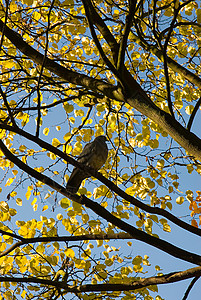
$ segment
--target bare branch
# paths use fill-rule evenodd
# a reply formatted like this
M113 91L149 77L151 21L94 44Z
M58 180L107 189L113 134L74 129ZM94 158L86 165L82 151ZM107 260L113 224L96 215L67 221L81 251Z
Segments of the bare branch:
M201 104L201 97L200 97L196 104L190 117L187 125L187 129L190 131L193 121L198 110Z
M5 107L7 108L8 114L10 118L13 125L13 126L17 127L17 125L13 116L13 114L10 107L8 102L7 99L6 95L3 91L0 85L0 93L3 99Z
M186 300L190 292L194 285L200 277L201 276L198 276L193 279L188 287L188 288L185 293L183 298L182 299L182 300Z

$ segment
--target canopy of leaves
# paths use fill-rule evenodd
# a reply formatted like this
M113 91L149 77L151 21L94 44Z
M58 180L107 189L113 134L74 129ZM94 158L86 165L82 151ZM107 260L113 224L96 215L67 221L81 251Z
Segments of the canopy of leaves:
M187 185L185 190L180 189L180 176L189 176L189 183L192 174L201 174L201 140L194 125L201 103L201 47L201 9L199 1L163 0L113 0L53 0L49 1L35 0L1 0L0 5L0 58L1 62L0 75L0 191L2 195L0 205L0 265L1 299L111 299L131 299L160 300L157 284L173 282L201 275L201 256L186 251L159 238L161 232L171 232L170 222L196 235L201 236L201 191L191 191ZM151 267L148 255L134 254L133 239L142 241L175 257L194 264L194 269L163 275L160 266ZM109 152L107 161L99 173L81 165L75 161L85 145L99 135L107 135ZM73 165L90 173L91 177L83 181L77 195L70 193L64 189ZM174 214L178 209L178 205L183 205L190 224Z

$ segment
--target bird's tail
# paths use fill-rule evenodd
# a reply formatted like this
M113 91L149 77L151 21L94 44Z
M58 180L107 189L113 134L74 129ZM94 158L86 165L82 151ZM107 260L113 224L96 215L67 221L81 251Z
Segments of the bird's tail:
M86 174L85 174L79 170L75 169L72 173L67 183L66 189L71 192L73 193L77 193L78 190L82 182L86 177Z

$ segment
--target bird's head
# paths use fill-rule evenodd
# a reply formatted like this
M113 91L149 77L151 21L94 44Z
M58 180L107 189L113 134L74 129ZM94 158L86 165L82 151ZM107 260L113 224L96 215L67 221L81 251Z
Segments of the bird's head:
M102 142L107 142L108 140L106 136L102 135L97 137L96 138L95 140Z

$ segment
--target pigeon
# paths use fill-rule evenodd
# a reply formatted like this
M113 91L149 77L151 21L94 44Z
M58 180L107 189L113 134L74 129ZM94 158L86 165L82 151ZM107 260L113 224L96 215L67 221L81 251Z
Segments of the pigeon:
M86 144L83 150L79 156L77 161L83 164L96 170L96 171L100 169L103 166L107 159L108 155L108 148L106 143L107 139L106 136L101 135L95 138L93 142L89 143ZM71 192L76 193L78 190L83 180L91 176L90 175L90 174L80 169L75 167L73 170L67 183L66 189Z

